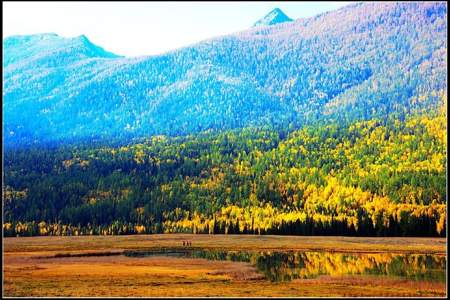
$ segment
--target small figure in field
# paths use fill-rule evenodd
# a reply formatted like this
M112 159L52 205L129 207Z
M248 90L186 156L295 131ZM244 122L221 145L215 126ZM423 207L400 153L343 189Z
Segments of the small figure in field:
M182 241L183 245L184 247L185 245L185 241Z
M189 246L192 246L192 243L193 242L189 241Z

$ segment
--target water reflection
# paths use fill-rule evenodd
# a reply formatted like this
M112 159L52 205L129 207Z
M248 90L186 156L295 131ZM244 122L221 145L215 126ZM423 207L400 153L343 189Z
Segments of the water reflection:
M288 281L299 278L314 278L320 275L340 276L345 275L372 275L407 278L409 279L445 282L446 276L446 256L417 254L361 253L356 254L324 252L262 252L207 250L187 250L164 249L159 251L129 251L124 254L130 256L164 255L195 258L202 258L212 260L222 260L248 262L255 266L268 280L276 282L283 281Z
M340 276L343 275L377 275L408 278L410 279L438 281L445 282L445 276L446 256L418 255L369 254L352 254L317 252L298 252L296 253L280 253L262 254L256 258L256 266L266 277L272 281L284 281L299 278L312 278L322 275Z

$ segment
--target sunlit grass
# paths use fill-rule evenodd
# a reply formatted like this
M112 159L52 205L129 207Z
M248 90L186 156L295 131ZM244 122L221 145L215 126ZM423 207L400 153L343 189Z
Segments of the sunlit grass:
M261 250L266 249L278 250L303 249L346 251L400 252L445 253L445 239L399 238L354 238L332 237L220 236L173 234L169 235L65 237L4 238L4 292L6 296L181 296L280 296L445 296L445 283L416 281L372 276L322 276L312 279L298 279L288 282L273 283L266 279L250 263L186 258L162 257L157 256L141 258L110 255L125 249L139 249L165 247L182 247L182 240L191 239L193 247L236 250L241 249ZM106 256L89 256L97 252ZM56 255L60 258L42 258ZM63 257L69 253L76 256Z

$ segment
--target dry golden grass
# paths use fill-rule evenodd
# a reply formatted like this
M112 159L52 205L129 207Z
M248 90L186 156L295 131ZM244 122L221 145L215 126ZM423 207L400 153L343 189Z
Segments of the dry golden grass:
M132 249L163 247L182 247L182 240L192 240L192 246L204 248L267 250L314 250L396 252L445 253L446 239L312 237L248 236L219 236L174 234L163 235L72 237L54 237L8 238L4 239L4 296L189 296L233 296L237 297L262 296L414 296L439 296L443 298L446 294L445 283L424 282L363 276L350 276L336 277L324 276L314 279L298 279L290 282L272 283L266 280L249 263L170 257L148 257L142 258L119 256L44 258L37 258L63 253L111 252Z
M446 238L403 238L399 237L391 238L361 237L298 236L250 235L203 235L181 234L156 234L151 235L107 236L35 237L5 238L4 252L31 252L36 253L40 251L44 252L114 250L168 247L182 247L182 240L192 240L192 246L207 249L254 250L316 250L350 252L428 253L446 254Z

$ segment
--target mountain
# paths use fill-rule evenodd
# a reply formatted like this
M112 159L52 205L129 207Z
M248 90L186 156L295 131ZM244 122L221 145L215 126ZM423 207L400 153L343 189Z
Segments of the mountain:
M286 15L281 9L277 8L276 8L270 12L265 16L259 20L253 25L254 27L263 26L267 26L281 23L293 21L293 20Z
M259 26L234 34L208 40L160 55L130 58L117 56L95 45L85 37L65 38L52 34L10 37L4 40L3 82L4 186L4 236L122 234L171 232L312 235L399 236L446 237L447 183L447 7L445 3L417 2L355 4L310 18L266 26Z
M5 39L3 45L4 53L3 64L3 68L13 65L12 71L22 68L30 68L34 66L43 67L54 67L69 64L80 60L92 58L118 58L119 56L106 51L102 48L95 45L89 41L87 37L83 35L73 38L63 38L54 33L46 33L27 36L12 36Z
M217 130L255 126L294 128L313 123L344 122L396 115L400 118L415 112L433 112L439 104L439 94L447 88L447 6L444 2L406 3L359 3L313 17L269 26L259 26L238 33L211 39L160 55L128 58L115 55L93 44L85 37L63 38L53 34L9 37L3 40L3 135L5 145L21 145L88 140L127 139L161 134L170 135L184 135L212 129Z

